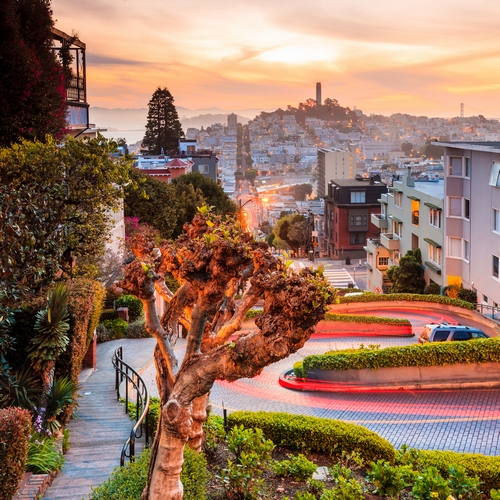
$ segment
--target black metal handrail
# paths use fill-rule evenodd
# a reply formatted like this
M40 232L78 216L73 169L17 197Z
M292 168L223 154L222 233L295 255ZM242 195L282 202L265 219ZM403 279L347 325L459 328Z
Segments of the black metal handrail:
M120 466L123 466L127 457L133 463L135 455L135 445L136 439L142 437L142 429L145 428L145 443L149 444L149 437L148 414L150 402L150 398L149 391L144 381L137 371L123 361L123 350L121 345L115 351L112 357L112 363L115 369L115 389L117 393L117 400L120 400L120 386L125 379L125 413L129 413L128 407L129 399L129 388L135 395L136 414L135 417L136 422L130 433L130 436L125 443L122 449L120 460Z

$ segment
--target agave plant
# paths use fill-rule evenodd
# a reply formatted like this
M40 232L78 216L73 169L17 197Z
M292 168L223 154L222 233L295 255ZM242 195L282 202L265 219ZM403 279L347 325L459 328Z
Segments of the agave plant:
M40 385L40 378L34 372L30 365L27 365L22 368L11 372L9 378L5 379L0 390L4 397L0 398L0 407L4 407L15 406L30 410L34 407L38 405L41 390Z
M66 376L61 378L55 379L52 389L49 394L45 411L45 429L51 434L53 434L59 430L61 426L58 417L65 409L69 405L79 406L76 400L78 396L77 392L80 386Z
M39 373L42 379L42 391L39 414L42 418L43 423L45 420L45 411L47 407L48 398L53 386L54 378L55 364L57 359L67 348L69 341L67 334L69 327L69 320L68 303L69 293L66 284L58 284L49 295L47 308L38 312L34 326L35 334L30 343L30 351L28 356L34 369Z

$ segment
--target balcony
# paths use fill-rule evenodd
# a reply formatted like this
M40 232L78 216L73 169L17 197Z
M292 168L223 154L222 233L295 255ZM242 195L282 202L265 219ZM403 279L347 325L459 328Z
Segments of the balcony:
M400 246L400 239L398 235L394 233L384 233L380 234L380 241L382 245L386 248L391 251L395 250L399 250Z
M388 227L388 221L385 214L380 214L372 213L371 216L371 223L377 227L379 229L387 229Z

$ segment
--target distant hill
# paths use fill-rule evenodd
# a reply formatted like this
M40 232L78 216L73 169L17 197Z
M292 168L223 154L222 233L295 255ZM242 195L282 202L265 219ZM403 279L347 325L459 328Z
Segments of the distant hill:
M122 130L143 130L146 124L148 108L133 109L90 107L90 122L98 127L103 128ZM238 120L242 123L246 123L252 118L259 114L262 110L256 108L230 111L226 111L219 108L209 108L192 110L187 108L177 107L178 114L185 131L189 127L193 127L200 128L203 124L204 128L215 123L220 123L227 124L227 115L232 112L238 114Z

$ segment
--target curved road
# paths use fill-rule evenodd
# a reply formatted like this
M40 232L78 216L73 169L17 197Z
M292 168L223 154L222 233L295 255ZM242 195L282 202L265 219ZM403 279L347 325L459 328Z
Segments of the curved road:
M500 390L394 391L359 393L326 393L293 391L279 386L277 377L306 355L349 347L357 347L361 344L379 344L383 347L391 345L408 345L417 341L418 333L425 323L444 320L463 322L463 320L448 314L418 314L413 311L394 310L381 312L381 315L409 318L417 335L412 338L376 337L312 337L299 352L264 369L262 374L252 379L243 379L233 383L216 382L210 397L214 413L221 414L223 406L229 410L253 410L278 411L338 419L363 425L387 439L398 449L402 444L422 449L434 449L497 455L500 451L499 437L500 425Z

